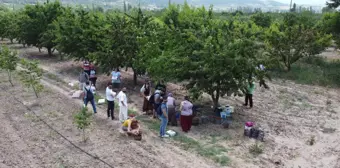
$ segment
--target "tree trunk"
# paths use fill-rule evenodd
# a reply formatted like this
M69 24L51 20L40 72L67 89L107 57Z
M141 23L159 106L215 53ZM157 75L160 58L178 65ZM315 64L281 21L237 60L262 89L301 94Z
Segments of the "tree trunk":
M40 53L41 53L41 48L40 47L38 48Z
M52 48L47 48L48 52L48 55L51 56L52 56L53 50L52 52Z
M214 99L216 100L213 100L213 103L214 109L218 107L219 106L218 101L218 99Z
M137 86L137 74L133 68L133 81L135 86Z
M10 39L11 44L13 44L13 39Z
M211 94L212 99L213 101L213 105L214 109L218 107L219 105L219 94L214 95L216 94Z
M36 96L36 98L39 98L35 88L32 84L32 86L33 90Z
M213 90L211 94L213 102L214 108L214 109L218 107L219 105L220 91L219 93L220 89L220 84L218 81L217 86L217 87L216 91L214 91ZM215 92L216 92L216 94L214 93Z
M13 86L14 86L12 82L11 71L9 69L8 72L9 81L13 88Z
M62 53L60 51L59 53L59 57L62 62L64 59L64 57Z
M287 71L289 72L291 69L291 65L289 63L287 66Z

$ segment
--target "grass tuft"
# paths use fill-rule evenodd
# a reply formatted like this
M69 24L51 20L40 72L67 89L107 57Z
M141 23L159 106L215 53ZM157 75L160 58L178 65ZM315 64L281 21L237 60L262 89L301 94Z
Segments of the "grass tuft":
M262 154L263 152L263 146L261 145L257 142L256 143L250 146L249 149L250 153L251 153L256 156Z

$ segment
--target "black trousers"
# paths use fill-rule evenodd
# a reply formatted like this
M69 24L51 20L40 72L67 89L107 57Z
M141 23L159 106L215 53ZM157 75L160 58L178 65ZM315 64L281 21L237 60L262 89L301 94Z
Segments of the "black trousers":
M113 121L114 117L114 101L107 101L108 103L107 114L109 118L110 116Z
M92 78L88 79L92 82L90 83L93 84L96 88L96 83L97 77Z
M253 97L252 99L253 95L251 94L246 94L245 99L245 106L249 105L248 104L248 100L250 104L250 107L253 107Z
M261 88L263 84L264 88L265 86L265 89L269 89L268 85L265 83L265 80L260 80L259 84Z

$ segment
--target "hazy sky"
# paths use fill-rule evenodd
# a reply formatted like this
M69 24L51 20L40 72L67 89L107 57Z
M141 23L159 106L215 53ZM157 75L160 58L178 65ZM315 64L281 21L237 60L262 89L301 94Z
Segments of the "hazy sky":
M326 1L327 0L293 0L293 3L300 4L314 4L321 5L325 5ZM278 0L276 1L282 2L288 4L290 3L290 0Z

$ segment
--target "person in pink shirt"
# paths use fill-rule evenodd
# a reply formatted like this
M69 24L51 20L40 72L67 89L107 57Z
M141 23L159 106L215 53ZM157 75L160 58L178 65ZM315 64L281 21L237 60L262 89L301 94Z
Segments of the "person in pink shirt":
M192 107L193 109L193 104L189 101L189 97L187 96L185 96L184 99L185 100L181 102L180 110L181 112L181 116L180 120L182 129L185 133L186 132L190 131L192 124L192 118L193 112Z

